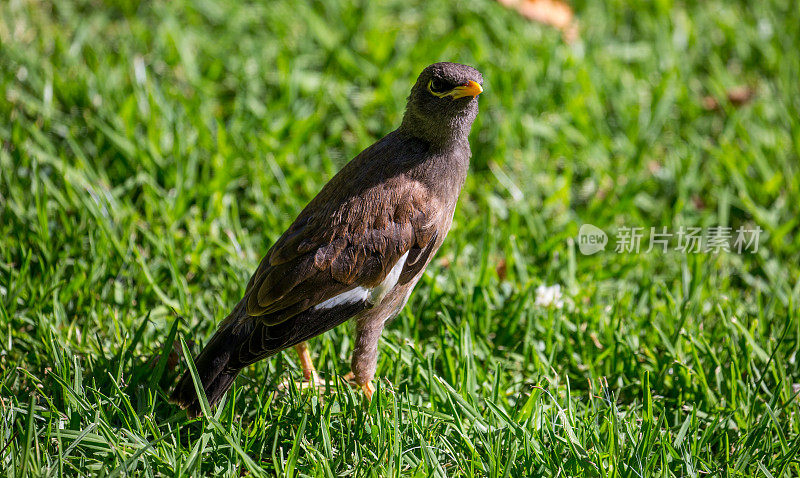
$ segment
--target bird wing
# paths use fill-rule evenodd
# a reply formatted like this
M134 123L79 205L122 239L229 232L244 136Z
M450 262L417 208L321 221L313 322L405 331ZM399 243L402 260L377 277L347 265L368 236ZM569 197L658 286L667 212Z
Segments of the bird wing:
M393 177L378 181L339 201L331 201L326 187L309 205L262 259L245 292L247 317L256 317L268 325L275 325L311 308L333 309L336 305L350 305L355 302L364 302L366 307L374 305L395 285L408 282L424 268L430 255L436 249L439 208L425 186L407 178Z

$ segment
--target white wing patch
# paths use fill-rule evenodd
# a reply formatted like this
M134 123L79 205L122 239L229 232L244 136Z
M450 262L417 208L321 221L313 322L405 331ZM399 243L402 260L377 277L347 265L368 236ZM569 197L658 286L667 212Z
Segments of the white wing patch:
M405 252L395 264L382 282L378 285L371 289L360 286L348 291L335 296L313 307L313 309L329 309L341 305L358 302L366 300L374 305L379 304L388 293L396 286L409 252Z
M315 309L330 309L340 305L359 302L368 299L370 290L360 286L353 289L335 296L320 303L313 307Z
M394 288L398 281L403 268L406 262L408 251L406 251L399 259L381 283L370 291L369 301L373 304L379 304L386 295Z

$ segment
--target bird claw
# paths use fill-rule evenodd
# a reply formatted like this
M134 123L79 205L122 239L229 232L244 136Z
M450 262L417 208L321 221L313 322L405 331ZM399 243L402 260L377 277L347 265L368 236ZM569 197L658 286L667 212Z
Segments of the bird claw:
M358 384L352 371L346 374L342 377L351 387L356 388L360 388L363 392L368 402L371 402L373 394L376 390L371 380L363 384Z
M361 388L366 397L368 402L371 402L373 395L375 391L375 388L372 382L373 381L369 381L364 384L361 385Z
M304 378L302 382L295 382L288 378L283 380L277 387L279 391L285 391L289 389L294 382L300 391L312 389L317 390L321 393L325 393L329 390L335 389L335 382L321 379L318 373L314 370L309 372L304 371ZM349 372L342 377L351 387L360 389L370 403L376 390L372 380L363 384L358 384L355 379L353 372Z

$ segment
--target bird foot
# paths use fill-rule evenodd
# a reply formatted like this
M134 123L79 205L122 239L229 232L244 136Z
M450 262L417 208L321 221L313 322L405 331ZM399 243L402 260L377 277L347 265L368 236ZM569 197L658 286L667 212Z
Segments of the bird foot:
M298 387L300 391L311 389L319 390L321 393L325 393L330 388L334 388L334 382L323 380L315 370L310 373L304 372L304 378L302 382L294 382L288 378L282 381L278 386L278 390L288 390L293 382Z
M375 389L375 388L371 380L363 384L358 384L352 371L343 376L344 381L345 380L354 388L358 387L362 390L368 402L371 402Z

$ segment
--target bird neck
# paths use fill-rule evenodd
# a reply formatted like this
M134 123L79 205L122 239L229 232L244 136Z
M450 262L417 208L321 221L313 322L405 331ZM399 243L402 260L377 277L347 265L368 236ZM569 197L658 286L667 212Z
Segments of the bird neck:
M420 139L429 144L430 148L435 151L441 151L454 148L469 148L468 137L472 124L468 118L455 118L447 124L432 124L409 111L407 111L400 126L397 131L402 134Z
M432 191L446 199L452 200L454 205L467 174L471 153L469 143L467 139L468 130L458 137L443 138L422 134L418 131L409 128L407 124L397 129L392 135L399 140L398 144L409 158L414 158L407 165L403 173L408 177L427 185Z

